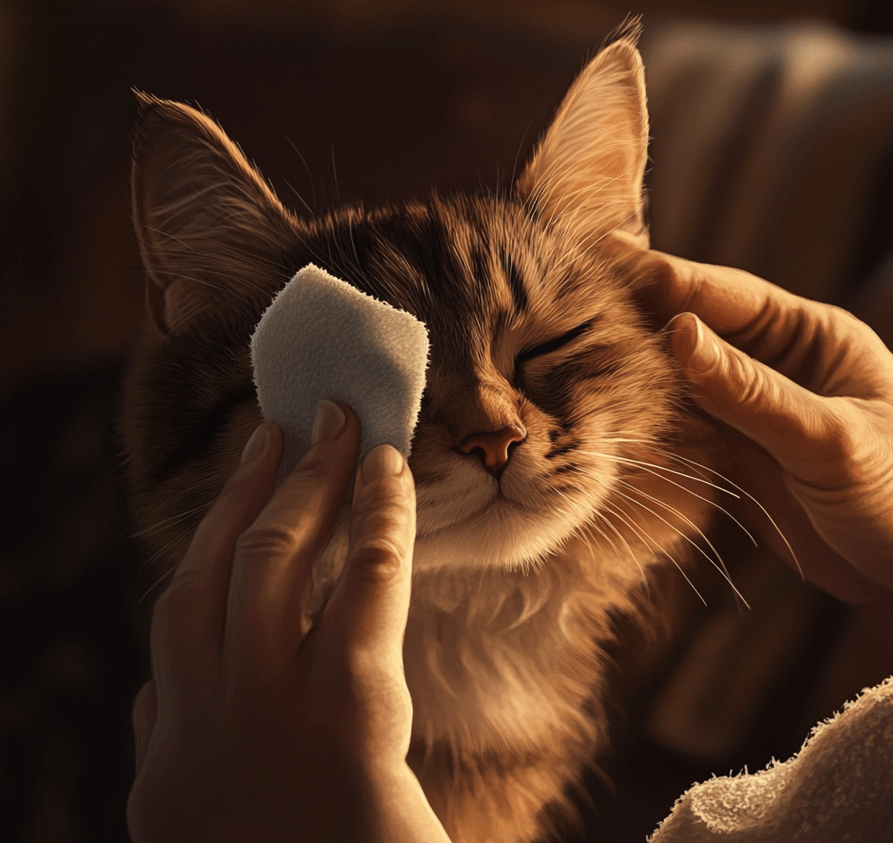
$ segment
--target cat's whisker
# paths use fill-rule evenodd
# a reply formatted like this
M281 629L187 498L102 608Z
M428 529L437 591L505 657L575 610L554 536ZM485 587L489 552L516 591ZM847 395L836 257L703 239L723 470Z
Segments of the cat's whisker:
M639 530L622 512L617 505L606 501L602 505L607 511L613 514L626 524L629 529L638 536L645 546L656 553L666 556L676 567L704 605L707 606L706 600L691 580L674 556L659 545L655 541L651 536L646 533L647 539Z
M192 528L189 527L182 531L160 548L142 564L142 568L151 568L156 559L167 554L168 550L186 538L192 532ZM173 565L166 570L152 586L144 593L139 602L142 603L159 585L172 576L177 566Z
M356 246L353 229L353 223L352 219L348 218L347 229L353 256L354 259L358 265L362 262Z
M508 191L511 191L512 187L516 182L517 178L517 174L521 153L531 128L529 123L525 128L520 141L517 146L516 153L512 168L511 179L508 186Z
M709 499L700 495L683 485L657 472L661 470L697 482L724 493L736 499L740 499L739 495L735 493L701 477L646 461L636 460L632 458L598 452L580 451L586 454L616 461L622 463L634 465L651 474L719 508L733 519L735 518L725 509ZM753 543L758 544L740 522L736 522L748 535ZM667 456L671 455L667 452L663 452ZM660 454L661 450L655 448Z
M230 472L218 465L191 462L189 472L189 484L175 492L166 490L164 495L160 496L156 504L150 508L146 508L146 515L152 517L159 512L169 511L172 503L181 497L194 494L198 502L210 504L216 497Z
M290 144L302 163L308 176L309 182L311 189L313 206L317 206L317 203L313 178L313 174L305 158L291 139L286 136L286 140ZM312 217L315 212L293 188L292 189L304 205Z
M641 565L626 540L606 518L598 512L587 511L582 515L585 517L590 517L594 516L602 519L606 525L610 527L617 536L625 545L630 556L640 568L644 579L645 575ZM621 556L620 550L611 538L598 526L590 521L585 524L597 531L599 535L606 540L617 554ZM578 509L578 502L565 492L557 489L549 490L549 494L556 495L564 499L566 505ZM583 531L583 525L575 529L571 537L576 537ZM644 581L647 589L647 580Z
M734 515L717 503L702 497L669 479L655 473L655 470L669 472L703 484L739 500L742 496L702 477L690 474L653 463L635 460L631 458L594 452L587 452L601 457L640 465L649 473L654 474L700 498L718 508L738 525L756 547L758 543L753 536ZM743 494L748 495L746 491L737 486L723 474L698 462L680 457L676 454L653 443L642 440L612 439L605 442L627 442L646 445L657 453L670 459L678 461L682 460L696 469L700 469L712 473L720 479L738 488Z
M621 553L620 549L609 535L605 533L603 529L598 525L592 522L588 522L587 526L595 529L602 538L609 543L614 552L620 557ZM604 523L613 528L615 533L626 545L631 557L633 556L631 550L621 534L617 532L609 522L604 520L606 519L598 511L590 513L591 517L600 518Z
M805 581L806 579L798 559L789 541L765 507L750 493L719 472L704 466L700 467L717 476L735 488L753 502L763 513L768 519L775 530L784 543L791 557L802 580ZM676 459L689 463L693 463L693 461L683 457L676 455Z
M594 512L591 514L598 518L611 528L625 546L628 552L630 558L634 561L640 572L647 599L651 600L650 582L642 565L637 556L633 551L625 537L622 535L606 516L599 512ZM622 556L616 546L610 538L598 527L590 521L590 525L595 529L608 541L618 554L618 557Z
M673 507L660 500L637 489L624 481L619 481L631 490L641 495L684 521L698 533L716 557L712 558L702 547L689 536L646 504L619 490L615 490L617 494L638 505L659 519L690 544L699 552L717 569L746 608L751 608L732 580L727 567L721 555L700 528L689 519Z
M148 588L138 601L138 604L142 605L145 600L155 591L157 590L173 577L175 569L174 567L170 567Z
M653 463L619 455L585 450L579 450L578 453L615 461L621 463L635 465L650 474L654 475L679 488L689 492L693 495L709 503L709 498L704 498L676 481L657 473L659 471L664 471L708 486L736 498L740 496L716 484L694 475L664 466Z
M181 541L192 532L192 527L187 527L178 533L141 564L143 568L150 568L156 560L165 556L168 550Z
M636 465L646 472L672 485L717 509L734 522L748 538L755 547L759 546L758 542L749 530L742 524L740 520L727 509L715 501L698 493L682 484L662 475L658 471L668 471L676 475L707 485L720 491L724 491L737 499L739 496L725 489L702 478L652 463L601 453L588 451L583 453L622 463L630 463ZM669 452L663 452L668 456Z
M342 200L336 165L334 143L331 147L331 158L332 170L335 188L337 202L341 205Z
M195 513L208 510L212 506L213 502L201 504L193 508L164 519L150 526L131 534L130 539L140 538L144 538L155 534L194 515Z
M288 187L301 204L305 207L309 214L313 215L313 211L307 202L288 180L283 178L283 180Z
M172 333L176 332L181 326L189 322L199 315L211 309L211 304L206 302L196 309L190 311L186 311L182 314L181 318L171 323L168 327L169 331Z

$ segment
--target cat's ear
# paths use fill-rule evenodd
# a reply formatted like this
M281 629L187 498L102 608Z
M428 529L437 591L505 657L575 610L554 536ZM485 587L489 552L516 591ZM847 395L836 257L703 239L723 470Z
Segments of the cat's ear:
M516 185L518 198L531 204L543 218L576 227L594 237L619 228L637 237L646 249L648 242L647 226L644 221L643 177L647 159L648 124L643 65L636 44L641 28L634 21L621 32L617 40L601 50L576 79Z
M141 109L134 137L132 188L134 222L147 275L147 305L153 320L162 333L175 331L203 309L226 306L248 287L256 287L277 268L294 235L294 221L262 177L213 120L191 107L135 92Z

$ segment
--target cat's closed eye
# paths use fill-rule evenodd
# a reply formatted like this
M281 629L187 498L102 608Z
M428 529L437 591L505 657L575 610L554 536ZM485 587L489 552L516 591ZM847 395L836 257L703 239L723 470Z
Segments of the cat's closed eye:
M562 335L522 351L515 359L516 370L531 359L547 355L568 345L590 329L595 320L591 319L579 325Z

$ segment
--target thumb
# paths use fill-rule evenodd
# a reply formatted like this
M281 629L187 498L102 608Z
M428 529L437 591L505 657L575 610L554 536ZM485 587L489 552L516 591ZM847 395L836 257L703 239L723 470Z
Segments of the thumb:
M735 428L763 447L783 466L798 474L809 473L809 465L823 458L823 453L837 422L831 399L818 396L766 365L724 341L692 313L681 313L667 325L672 350L684 374L693 387L693 396L699 405L711 415Z
M337 587L323 614L329 614L330 634L337 638L339 647L347 657L363 654L377 664L397 659L402 668L402 646L407 620L411 583L412 555L415 537L415 489L411 473L402 455L388 444L371 449L362 462L355 481L350 528L350 545L344 570Z

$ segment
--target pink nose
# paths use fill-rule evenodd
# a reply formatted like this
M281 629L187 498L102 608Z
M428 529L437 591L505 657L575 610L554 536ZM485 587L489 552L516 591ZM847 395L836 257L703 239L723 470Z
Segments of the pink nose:
M512 445L524 441L527 432L518 427L511 425L495 431L489 432L473 433L463 439L459 446L459 450L466 454L477 453L487 471L495 476L499 475L509 460Z

